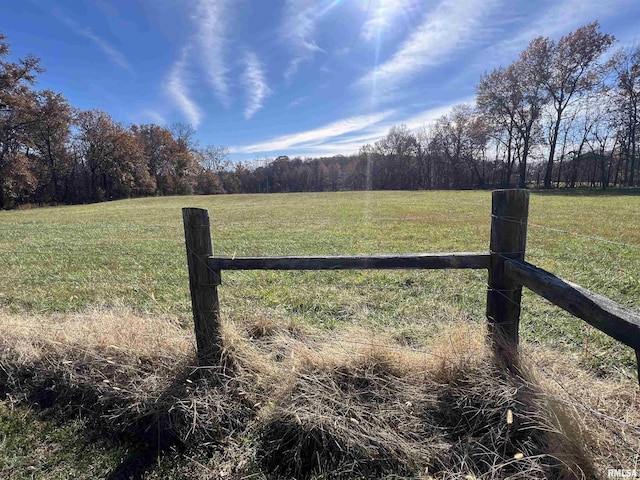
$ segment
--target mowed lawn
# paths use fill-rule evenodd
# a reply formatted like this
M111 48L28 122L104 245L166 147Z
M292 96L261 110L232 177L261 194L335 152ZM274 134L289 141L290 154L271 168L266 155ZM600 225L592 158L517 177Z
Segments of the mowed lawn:
M491 202L491 192L459 192L355 192L150 198L89 205L0 212L0 311L6 314L49 314L98 308L127 307L138 313L178 316L188 329L191 319L181 214L182 206L209 208L215 253L222 255L366 254L471 251L488 251ZM410 346L421 347L451 318L464 318L473 329L484 325L486 271L411 271L287 272L224 272L220 296L222 313L226 318L253 317L279 321L299 321L330 329L355 323L374 330L392 330ZM640 194L531 193L527 260L558 275L633 308L640 309ZM525 339L554 345L582 356L585 366L604 372L622 369L630 375L636 370L633 353L527 291L523 305L522 331Z

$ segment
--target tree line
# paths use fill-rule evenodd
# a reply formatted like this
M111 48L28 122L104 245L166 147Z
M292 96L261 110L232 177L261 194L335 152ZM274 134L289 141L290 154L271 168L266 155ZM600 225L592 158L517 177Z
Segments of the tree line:
M626 47L613 52L614 36L602 32L596 21L577 29L556 41L543 37L535 38L512 64L482 74L476 87L476 104L460 104L431 124L412 130L403 125L393 126L386 136L373 144L364 145L356 155L313 158L291 158L285 155L249 162L231 163L228 150L219 146L199 146L191 126L177 123L168 128L153 124L126 126L99 110L82 111L72 107L59 92L35 90L37 75L42 72L39 60L31 55L11 63L6 38L0 33L0 208L11 208L24 203L49 204L90 202L150 195L289 192L382 189L458 189L517 186L562 187L586 186L603 188L640 185L638 110L640 98L640 47Z
M4 35L0 34L0 208L10 208L26 203L49 204L93 202L150 195L206 194L223 192L217 171L227 154L225 149L218 147L199 148L195 140L195 132L189 125L175 124L168 128L153 124L125 126L104 112L97 110L83 111L72 107L61 94L50 90L37 91L34 87L37 75L42 72L38 58L31 56L12 62L8 61L9 46Z

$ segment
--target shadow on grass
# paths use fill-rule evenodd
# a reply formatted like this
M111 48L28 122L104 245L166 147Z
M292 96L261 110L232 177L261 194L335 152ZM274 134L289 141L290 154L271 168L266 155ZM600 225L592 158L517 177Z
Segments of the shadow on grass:
M125 408L129 400L125 394L111 395L105 403L101 390L98 386L70 384L62 372L48 372L44 376L41 372L35 373L43 366L35 365L30 368L16 368L11 373L14 381L18 380L20 385L6 385L4 377L0 389L0 399L5 400L8 394L12 396L13 403L30 409L38 413L38 420L53 422L62 429L68 423L81 418L85 420L85 428L76 433L78 442L89 444L98 437L106 449L114 452L120 450L126 452L126 457L106 478L113 480L135 479L140 478L156 463L157 459L175 443L175 437L171 432L162 430L163 421L159 418L154 424L144 425L139 422L135 422L120 430L101 423L101 417L111 408Z
M183 450L185 438L192 436L189 441L217 443L233 430L245 424L248 411L216 376L205 374L191 367L182 368L171 381L165 377L164 387L159 395L157 390L146 395L142 391L133 393L132 384L126 385L124 377L117 380L118 366L111 362L88 365L64 357L56 358L48 357L43 361L30 365L14 365L0 362L0 401L11 400L12 405L26 407L38 413L38 418L46 422L53 422L61 427L76 419L83 419L85 428L78 432L78 441L91 445L92 439L99 439L106 449L115 453L119 451L126 452L126 457L106 478L112 480L139 479L151 471L168 452ZM192 418L193 398L201 396L220 404L220 416L204 420L205 428L196 428L196 419Z
M451 479L474 473L487 478L583 479L577 472L585 472L588 478L595 478L590 459L561 432L545 412L546 404L535 387L517 372L505 371L488 358L477 364L464 364L436 369L431 376L401 374L395 357L381 354L359 358L334 368L325 369L313 365L292 375L290 386L278 394L272 386L264 410L251 397L259 387L251 375L239 373L238 378L179 365L164 369L149 383L153 370L145 373L139 364L124 376L125 364L106 359L88 361L85 355L52 355L30 365L0 364L0 388L16 402L38 410L43 416L64 421L81 417L86 420L87 435L104 436L128 450L130 455L106 477L110 479L135 479L164 472L152 470L157 462L175 449L184 459L195 450L206 456L222 455L222 463L204 474L213 479L225 463L237 466L239 475L273 478L399 478L414 478L429 468ZM514 420L507 420L510 411Z

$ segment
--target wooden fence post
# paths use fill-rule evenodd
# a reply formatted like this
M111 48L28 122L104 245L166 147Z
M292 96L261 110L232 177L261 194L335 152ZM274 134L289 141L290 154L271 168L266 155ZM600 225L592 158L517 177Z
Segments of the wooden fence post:
M220 319L217 287L220 283L220 271L212 271L208 265L208 257L213 255L209 216L207 209L193 208L182 208L185 236L185 240L189 274L190 289L195 330L198 362L200 366L220 366L222 347L220 329Z
M505 273L505 259L524 260L526 244L529 192L522 189L511 189L509 190L499 190L492 192L492 212L490 246L490 264L489 268L486 315L488 320L489 337L496 356L509 364L516 360L521 303L522 285L511 280Z

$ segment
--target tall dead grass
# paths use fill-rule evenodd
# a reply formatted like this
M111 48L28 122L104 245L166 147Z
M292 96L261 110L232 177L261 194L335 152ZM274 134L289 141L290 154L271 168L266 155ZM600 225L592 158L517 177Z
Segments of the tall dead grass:
M25 314L21 315L10 314L0 311L0 334L4 337L12 338L11 342L2 342L11 348L5 351L5 358L10 358L15 362L28 364L33 363L52 353L66 353L69 348L86 351L88 355L100 355L126 358L128 362L133 360L165 363L184 358L193 352L195 344L191 335L175 317L146 317L134 314L128 309L123 307L110 309L98 308L88 309L80 313L70 313L50 315Z
M483 328L462 322L443 330L437 340L422 350L408 348L393 341L394 334L382 335L352 328L329 333L290 321L280 324L263 317L240 318L224 323L225 365L232 367L210 377L194 366L193 334L174 318L143 317L124 309L96 310L53 316L17 316L0 313L0 391L8 402L28 402L60 416L91 415L95 426L115 435L136 435L161 450L179 446L185 460L180 475L193 478L242 478L247 475L265 475L277 478L415 478L450 479L549 478L564 479L605 477L606 468L633 468L632 460L640 447L640 413L637 387L631 380L595 378L578 367L578 360L538 347L523 346L523 367L518 374L505 372L495 366L485 345Z

